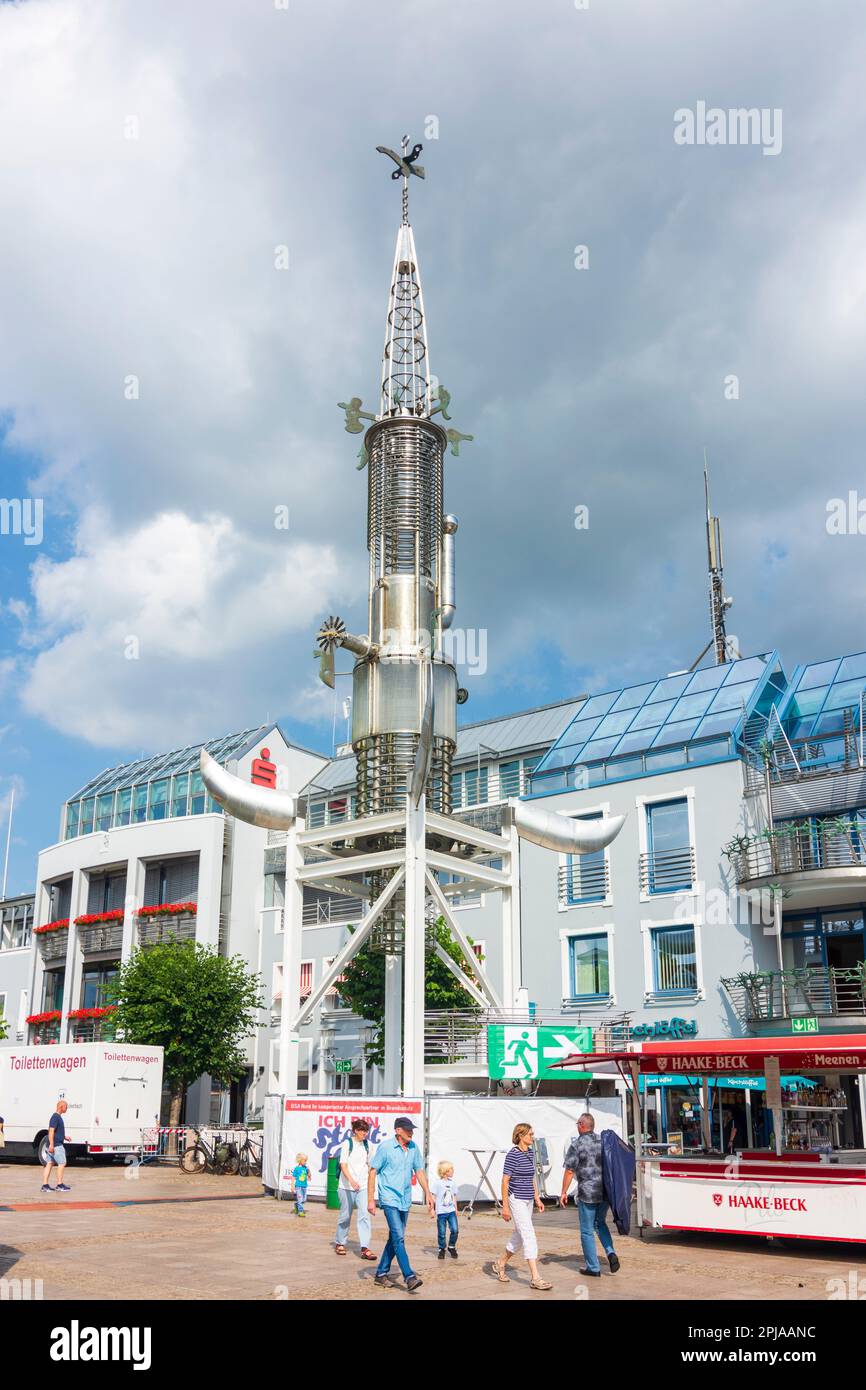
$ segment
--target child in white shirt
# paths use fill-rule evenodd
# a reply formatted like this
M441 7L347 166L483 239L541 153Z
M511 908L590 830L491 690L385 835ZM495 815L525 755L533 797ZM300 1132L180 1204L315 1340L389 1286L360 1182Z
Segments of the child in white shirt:
M431 1193L435 1199L435 1208L439 1251L438 1258L444 1261L446 1252L446 1231L448 1234L447 1250L450 1256L455 1259L459 1256L456 1248L458 1235L457 1197L454 1181L454 1167L452 1163L443 1159L437 1166L438 1179L431 1186Z

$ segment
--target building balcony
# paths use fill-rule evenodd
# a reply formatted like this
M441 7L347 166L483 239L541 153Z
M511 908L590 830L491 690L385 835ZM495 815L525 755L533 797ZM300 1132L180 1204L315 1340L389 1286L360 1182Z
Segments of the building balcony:
M743 973L720 980L739 1019L752 1031L762 1031L770 1024L786 1024L795 1032L794 1022L797 1018L822 1020L822 1031L831 1031L834 1024L850 1027L866 1025L866 962L852 967L806 967L787 970Z
M42 962L49 962L66 958L69 938L69 929L68 924L62 927L55 927L49 924L49 930L37 930L35 934Z
M83 1010L72 1012L68 1015L70 1022L69 1041L74 1043L111 1042L115 1041L116 1027L114 1020L114 1010L110 1008L103 1010Z
M609 869L606 857L602 853L601 862L592 863L586 861L596 859L594 855L584 860L572 858L571 862L561 865L558 871L558 895L560 905L564 907L605 902L610 895Z
M156 913L149 915L141 913L138 918L138 945L142 948L165 943L172 940L177 941L195 940L197 917L195 912L188 911L174 914Z
M645 895L665 894L692 890L696 876L695 850L690 846L645 852L639 856L640 892Z
M741 837L727 849L740 885L756 885L778 880L789 886L808 886L818 874L820 881L846 883L857 882L866 885L866 819L839 817L825 820L811 818L805 821L781 825L756 837Z
M84 956L109 952L113 952L119 956L122 947L123 925L122 921L99 925L79 928L79 940Z
M62 1017L60 1010L51 1010L39 1015L32 1015L27 1020L30 1031L29 1041L31 1045L50 1045L59 1043Z

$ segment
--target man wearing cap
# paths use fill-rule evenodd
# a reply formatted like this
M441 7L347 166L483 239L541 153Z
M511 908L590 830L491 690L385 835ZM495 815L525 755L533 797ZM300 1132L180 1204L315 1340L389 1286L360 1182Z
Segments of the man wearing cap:
M376 1272L375 1283L381 1287L394 1288L399 1284L389 1273L393 1259L397 1261L408 1291L415 1291L423 1282L412 1269L405 1246L405 1230L411 1204L411 1183L415 1173L425 1196L429 1212L433 1214L435 1207L423 1165L423 1155L413 1139L414 1123L406 1116L395 1119L393 1140L382 1140L371 1159L368 1180L368 1210L373 1215L376 1209L376 1189L378 1176L378 1202L388 1226L389 1235Z

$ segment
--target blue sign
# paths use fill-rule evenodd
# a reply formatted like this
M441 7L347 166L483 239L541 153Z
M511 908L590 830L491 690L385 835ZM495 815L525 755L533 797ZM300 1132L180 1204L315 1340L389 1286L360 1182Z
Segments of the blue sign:
M673 1039L683 1039L696 1036L698 1031L697 1021L677 1017L673 1018L657 1020L653 1022L633 1025L631 1029L631 1037L636 1040Z

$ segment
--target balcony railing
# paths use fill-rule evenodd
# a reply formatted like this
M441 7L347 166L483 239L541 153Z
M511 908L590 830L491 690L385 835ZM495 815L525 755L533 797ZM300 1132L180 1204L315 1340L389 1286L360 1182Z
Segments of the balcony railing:
M746 973L720 979L739 1018L748 1025L804 1017L866 1016L866 963L850 968L826 967L807 967L787 970Z
M689 890L693 885L696 877L695 854L693 847L686 847L646 852L640 855L640 888L644 894L658 894Z
M528 1012L527 1011L480 1010L427 1012L425 1016L425 1065L470 1065L486 1075L488 1067L487 1048L488 1025L592 1027L593 1032L593 1050L597 1052L620 1049L631 1041L630 1013L599 1022L596 1016L588 1013L584 1017L579 1009Z
M866 868L866 818L819 821L815 819L793 825L782 825L755 838L744 838L731 855L739 883L791 873L801 873L834 868Z
M609 896L609 872L607 863L605 858L601 863L592 864L585 860L561 865L558 872L558 890L560 903L564 906L604 901Z
M170 940L183 941L195 939L197 918L194 912L175 915L157 915L139 918L138 923L138 941L140 948L164 943Z
M41 958L45 962L66 958L69 935L69 927L57 929L43 933L35 933Z
M120 952L122 946L123 928L122 922L89 927L79 927L79 939L82 951L86 955L111 951Z
M304 926L313 926L334 923L358 922L364 915L367 909L367 903L360 898L335 895L329 898L323 898L305 902L302 909L302 922Z
M866 768L866 744L858 728L851 727L822 737L788 740L776 738L768 750L768 760L771 783L775 785L802 782L834 772L857 771ZM764 760L753 748L747 753L747 791L762 790L765 784Z
M116 1026L113 1020L107 1019L73 1021L70 1025L70 1041L75 1043L106 1042L114 1041L116 1036Z

